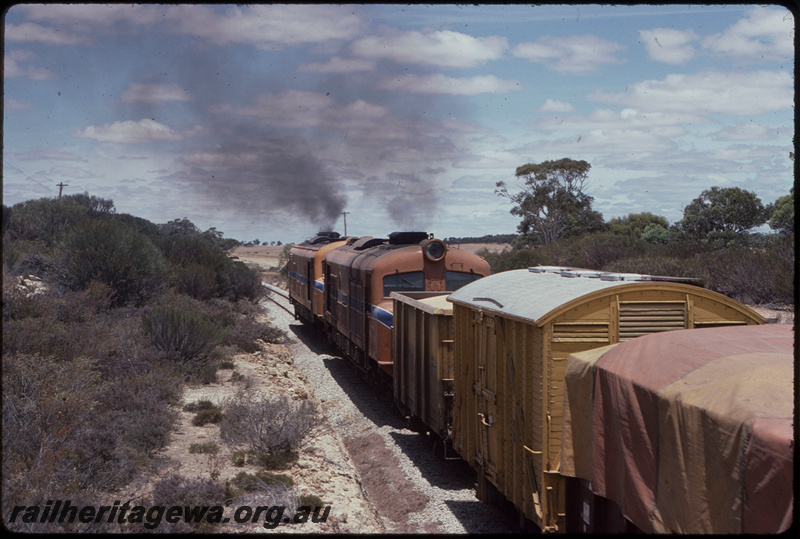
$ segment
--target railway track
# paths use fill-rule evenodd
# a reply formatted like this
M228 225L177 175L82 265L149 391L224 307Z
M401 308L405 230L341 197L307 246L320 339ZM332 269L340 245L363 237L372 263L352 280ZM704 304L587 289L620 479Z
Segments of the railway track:
M264 282L261 284L268 290L268 294L265 295L265 299L267 299L293 316L294 316L294 312L291 306L290 300L288 292L282 289ZM283 299L280 301L273 296L273 294L278 296Z
M296 367L310 382L318 399L323 402L326 418L348 449L363 485L364 498L373 506L381 528L389 533L511 533L514 529L508 514L501 508L479 502L474 494L474 472L460 461L444 461L437 457L429 438L410 429L408 423L383 393L372 386L318 334L296 320L286 291L264 283L269 292L261 302L274 324L292 336L289 346Z

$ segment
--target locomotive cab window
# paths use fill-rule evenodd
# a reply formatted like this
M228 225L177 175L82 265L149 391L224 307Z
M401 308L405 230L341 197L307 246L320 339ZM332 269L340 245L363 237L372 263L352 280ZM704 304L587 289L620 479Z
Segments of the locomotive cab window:
M474 273L470 273L451 271L447 271L445 274L445 290L450 291L454 291L469 283L481 278L482 276Z
M415 291L425 291L425 274L421 271L415 271L417 272L397 273L384 276L383 281L383 297L389 297L392 292Z

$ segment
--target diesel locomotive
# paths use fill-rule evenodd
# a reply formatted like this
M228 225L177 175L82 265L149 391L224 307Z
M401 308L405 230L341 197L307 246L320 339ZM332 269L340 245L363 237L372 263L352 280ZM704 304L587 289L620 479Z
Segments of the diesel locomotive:
M392 377L393 358L392 349L393 307L392 292L451 292L490 273L489 265L482 257L462 250L450 248L442 241L425 232L392 232L387 239L369 236L341 238L337 233L322 234L290 249L289 259L290 298L300 319L323 327L336 346L362 370L379 378Z

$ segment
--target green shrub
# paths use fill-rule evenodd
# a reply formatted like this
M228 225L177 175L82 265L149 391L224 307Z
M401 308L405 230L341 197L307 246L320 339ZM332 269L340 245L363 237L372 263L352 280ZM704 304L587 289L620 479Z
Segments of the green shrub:
M593 269L598 270L613 262L641 252L644 243L632 236L606 233L595 233L573 238L564 238L540 248L541 252L548 256L554 265Z
M232 464L236 467L242 467L246 464L247 456L247 450L237 450L232 452L231 458Z
M91 281L95 280L108 285L114 292L111 304L117 306L131 303L140 305L161 286L164 275L164 268L162 255L149 239L123 223L108 219L94 219L80 222L67 233L60 247L59 263L61 270L58 281L72 290L80 290L86 288Z
M211 409L205 409L198 411L192 420L192 424L196 426L202 426L209 423L214 423L212 424L220 423L223 419L224 415L221 409L217 408L213 408Z
M155 307L141 318L145 333L156 348L161 351L175 353L180 361L184 364L198 360L206 359L211 351L221 341L222 331L218 325L204 317L201 313L178 306L163 304Z
M540 265L550 265L551 262L548 256L536 249L528 248L523 248L497 253L492 253L485 250L477 253L485 258L490 265L492 272L495 273L516 269L523 269Z
M270 470L279 469L285 469L289 467L299 459L299 452L289 449L281 449L279 450L273 450L268 453L258 452L253 453L250 460L257 465Z
M215 383L217 379L217 373L219 366L216 364L208 364L201 367L198 373L198 377L199 382L205 385Z
M300 507L311 507L309 508L323 507L325 504L319 496L312 494L301 495L299 501Z
M171 234L160 241L161 248L172 267L171 272L173 283L178 290L198 299L225 298L235 301L242 299L257 300L264 292L258 272L248 267L243 262L231 260L225 252L211 237L187 230L179 234Z
M702 257L702 262L709 275L707 287L744 303L766 304L773 303L794 303L794 251L793 238L781 238L770 242L766 248L760 249L741 247L717 250L709 253Z
M682 258L649 254L629 257L617 260L600 269L610 272L633 273L667 276L706 279L707 275L704 267L694 258Z
M202 410L217 409L219 407L212 402L208 400L199 400L184 406L182 410L189 412L197 412Z
M66 232L72 229L75 224L88 218L94 218L102 214L109 215L113 208L113 202L95 198L98 205L95 210L105 206L105 211L93 211L91 202L86 195L71 195L58 200L47 198L26 201L16 204L10 208L6 230L11 240L41 241L48 246L54 245L61 240Z

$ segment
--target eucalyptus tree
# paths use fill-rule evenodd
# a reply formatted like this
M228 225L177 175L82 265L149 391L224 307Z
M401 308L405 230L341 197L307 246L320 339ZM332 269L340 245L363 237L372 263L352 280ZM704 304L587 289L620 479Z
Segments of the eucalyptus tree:
M515 205L509 212L522 218L518 228L519 233L535 237L540 243L548 244L553 242L571 226L597 220L586 218L595 213L590 207L594 199L585 192L586 182L591 165L586 161L564 158L559 160L525 164L517 168L515 175L518 180L518 190L512 193L505 181L497 182L495 193L511 201Z

